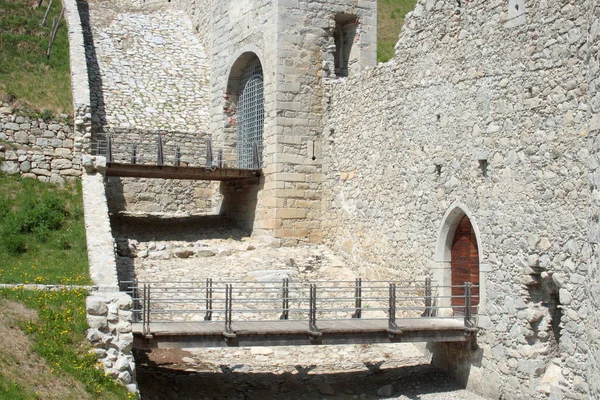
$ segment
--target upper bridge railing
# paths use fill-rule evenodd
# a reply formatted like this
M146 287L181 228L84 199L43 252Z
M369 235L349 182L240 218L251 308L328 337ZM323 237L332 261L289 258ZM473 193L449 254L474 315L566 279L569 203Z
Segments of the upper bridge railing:
M106 157L108 163L136 165L168 166L181 167L202 167L210 169L222 168L252 170L260 170L261 166L258 144L252 146L252 165L239 165L235 150L231 148L213 149L212 140L207 137L199 143L194 145L182 145L168 141L160 133L155 135L153 140L146 137L142 140L128 140L120 135L106 135L105 138L95 140L91 145L92 154Z
M223 323L223 334L236 336L231 324L235 322L305 321L308 333L319 335L319 323L323 321L360 320L387 321L388 333L400 332L397 320L421 318L435 319L444 318L450 312L452 318L463 319L465 330L475 329L474 318L477 314L477 306L473 305L478 297L472 290L477 287L468 282L463 285L446 287L437 285L430 279L422 281L367 281L359 278L354 281L333 281L297 282L289 280L261 282L215 281L208 279L204 282L121 282L134 300L133 316L134 322L141 323L144 335L152 335L152 323L171 324L198 321ZM440 295L443 291L451 294L453 287L455 295Z

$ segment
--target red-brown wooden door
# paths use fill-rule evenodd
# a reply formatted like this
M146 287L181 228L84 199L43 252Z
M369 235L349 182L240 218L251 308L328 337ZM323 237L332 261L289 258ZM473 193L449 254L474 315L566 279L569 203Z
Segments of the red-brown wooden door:
M475 233L468 217L465 215L460 222L455 233L452 246L451 257L451 263L452 301L452 305L456 312L460 313L464 313L464 282L471 282L474 286L479 284L479 261L477 241ZM475 306L479 303L479 288L475 286L472 290L472 305ZM459 285L462 287L453 287Z

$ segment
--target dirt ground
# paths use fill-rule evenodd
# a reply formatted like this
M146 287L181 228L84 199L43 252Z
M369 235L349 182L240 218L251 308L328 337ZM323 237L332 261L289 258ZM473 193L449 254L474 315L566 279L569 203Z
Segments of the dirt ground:
M483 398L466 391L443 372L428 364L402 365L403 361L391 362L363 363L361 367L356 365L343 367L342 365L275 365L271 357L263 357L261 362L247 360L226 358L220 363L213 360L204 363L202 351L168 350L156 349L151 351L140 351L136 353L138 381L143 399L161 400L182 399L206 399L267 400L284 399L313 400L334 399L338 400L391 398L406 400L410 399L447 400L461 399L474 400ZM411 358L404 363L419 362L418 358ZM203 354L209 359L214 358L209 354Z
M28 337L17 325L21 322L33 321L38 317L34 310L26 308L22 303L0 300L0 351L0 374L7 380L18 384L36 394L41 399L86 399L91 398L85 391L81 384L67 377L55 375L50 365L42 358L32 351L32 344Z

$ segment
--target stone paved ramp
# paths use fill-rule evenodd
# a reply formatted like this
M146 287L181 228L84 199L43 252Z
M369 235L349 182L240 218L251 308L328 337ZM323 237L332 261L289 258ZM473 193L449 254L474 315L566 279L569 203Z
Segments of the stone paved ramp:
M169 8L167 3L146 5L142 8L133 8L118 2L89 1L89 15L94 47L88 50L88 58L92 59L90 73L93 85L101 89L92 91L96 123L113 127L146 129L150 130L159 129L182 132L208 132L209 85L208 56L203 46L195 35L190 21L184 12Z

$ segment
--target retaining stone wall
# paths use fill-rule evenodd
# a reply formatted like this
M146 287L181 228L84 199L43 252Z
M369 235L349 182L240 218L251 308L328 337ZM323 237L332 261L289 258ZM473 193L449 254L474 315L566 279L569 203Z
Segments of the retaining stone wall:
M331 86L330 104L325 112L324 149L323 229L325 243L344 254L364 270L364 275L408 278L419 276L447 277L447 262L443 254L445 237L439 237L455 206L466 212L474 223L480 244L481 306L479 348L476 352L449 346L440 351L451 355L446 366L472 390L494 398L588 398L586 321L597 312L585 305L584 286L591 252L588 243L588 87L588 32L591 0L570 4L554 1L532 1L514 17L508 1L462 2L421 0L407 17L392 61Z
M133 343L133 336L131 323L132 319L132 299L127 293L113 293L108 296L104 294L97 294L86 297L86 304L87 320L89 328L86 334L88 339L94 348L93 350L98 359L102 364L107 374L111 376L133 393L137 393L137 386L135 382L135 361L132 353Z
M43 122L43 120L19 115L13 111L6 103L0 110L0 140L7 142L7 144L0 143L0 160L2 160L2 171L11 174L18 174L27 178L35 178L44 182L63 183L81 175L81 156L74 151L75 135L74 129L70 124L58 121Z

